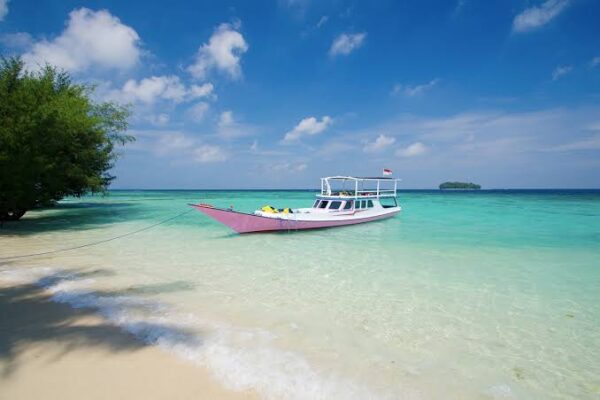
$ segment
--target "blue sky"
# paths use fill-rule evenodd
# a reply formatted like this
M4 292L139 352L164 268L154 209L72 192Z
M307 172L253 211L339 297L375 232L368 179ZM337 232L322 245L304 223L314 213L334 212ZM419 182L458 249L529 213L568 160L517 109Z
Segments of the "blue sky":
M375 175L390 167L406 188L429 188L447 180L471 180L489 188L530 187L600 187L600 1L576 0L321 1L309 0L192 2L188 1L100 1L0 0L0 49L4 55L20 54L32 70L47 61L71 72L75 80L96 83L96 99L132 104L130 131L138 140L124 148L115 168L114 188L304 188L317 186L321 176L338 174Z

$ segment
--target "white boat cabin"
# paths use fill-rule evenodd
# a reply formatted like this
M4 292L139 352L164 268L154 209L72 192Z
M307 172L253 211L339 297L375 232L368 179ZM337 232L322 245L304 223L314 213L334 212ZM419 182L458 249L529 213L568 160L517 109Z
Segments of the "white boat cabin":
M255 215L288 219L306 218L311 219L320 219L332 217L371 217L380 215L397 213L401 209L396 198L398 179L382 177L365 177L334 176L321 178L321 190L311 208L283 209L277 209L270 206L266 206L256 211Z
M397 183L400 179L381 177L361 177L339 176L321 178L321 191L313 205L313 209L317 210L336 211L350 211L365 210L375 208L387 208L398 207L397 198Z

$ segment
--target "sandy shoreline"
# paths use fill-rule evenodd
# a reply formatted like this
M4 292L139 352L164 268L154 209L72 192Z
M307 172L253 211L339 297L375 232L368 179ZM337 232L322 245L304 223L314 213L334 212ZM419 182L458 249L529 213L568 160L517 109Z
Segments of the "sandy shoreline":
M44 289L28 284L9 285L0 283L0 400L39 399L189 399L246 399L257 398L256 394L231 392L223 388L213 380L208 371L180 360L154 346L145 344L97 315L92 308L74 309L67 305L51 301L50 296Z

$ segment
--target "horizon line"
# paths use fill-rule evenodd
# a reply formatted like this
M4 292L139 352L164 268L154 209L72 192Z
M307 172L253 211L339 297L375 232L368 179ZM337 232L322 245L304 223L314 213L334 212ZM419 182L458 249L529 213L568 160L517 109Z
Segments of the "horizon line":
M322 189L316 188L109 188L108 191L319 191ZM600 191L600 187L589 187L571 188L557 187L535 188L519 187L509 188L505 187L472 189L442 189L435 187L431 188L407 188L397 189L398 192L409 190L425 190L448 191L466 191L473 192L499 190L537 190L541 191L546 190L596 190Z

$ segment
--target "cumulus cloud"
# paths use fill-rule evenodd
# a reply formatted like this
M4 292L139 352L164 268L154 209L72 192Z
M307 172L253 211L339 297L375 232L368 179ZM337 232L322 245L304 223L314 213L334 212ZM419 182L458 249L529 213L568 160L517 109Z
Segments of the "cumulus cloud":
M233 116L233 112L230 110L221 113L218 124L219 127L224 128L229 127L235 124L235 122Z
M195 62L188 67L188 71L197 79L204 79L210 70L215 69L225 73L233 79L239 79L242 73L240 63L242 54L248 50L248 45L241 33L238 31L239 27L228 23L224 23L218 26L207 43L203 44L198 51Z
M290 131L285 134L283 141L286 142L292 142L299 139L302 135L315 135L320 133L327 129L332 123L333 119L328 116L323 116L320 122L314 117L308 117L303 119Z
M224 161L228 158L228 154L222 147L212 144L203 143L198 138L180 131L162 130L152 130L138 131L134 130L129 132L134 135L137 139L133 146L128 147L138 150L146 151L157 156L170 158L179 162L206 163L220 162Z
M214 88L212 84L207 83L200 86L194 85L187 87L178 76L172 75L167 76L154 76L137 81L134 79L127 80L121 89L111 90L106 97L111 100L139 103L152 104L159 100L167 100L179 103L205 97L209 97L212 93Z
M411 138L408 143L413 145L398 149L397 156L406 157L422 150L436 158L450 160L454 162L476 162L483 166L493 162L497 165L506 165L522 156L521 161L529 163L529 159L544 161L539 158L540 152L548 149L563 150L586 146L593 146L595 142L589 140L600 135L599 107L587 107L580 109L553 109L531 112L509 112L495 111L462 113L446 117L430 118L420 118L405 116L392 122L368 128L369 132L375 130L401 132L405 135L410 133Z
M363 151L369 153L373 153L378 152L383 150L397 141L394 137L387 136L381 133L373 142L369 142L364 146Z
M150 115L147 117L147 121L154 125L160 126L164 126L168 124L170 120L170 118L169 114L164 113L160 113L155 115Z
M513 31L521 33L533 30L542 26L548 23L566 9L569 3L569 0L547 0L540 5L528 8L516 16L513 21Z
M217 125L217 134L223 138L230 139L242 137L247 136L253 134L256 130L254 126L236 121L232 110L228 110L221 112Z
M563 76L569 73L573 70L573 67L569 65L565 66L559 66L555 68L552 74L552 80L557 80Z
M36 68L41 65L48 63L71 72L80 72L92 67L97 67L111 69L129 69L138 63L141 53L140 46L140 38L134 29L121 23L119 19L105 10L95 11L85 8L81 8L71 12L65 30L57 37L52 40L42 40L34 44L31 49L22 56L25 63L31 68Z
M419 142L416 142L404 148L401 148L396 151L396 155L400 157L412 157L420 155L426 152L427 148L423 143Z
M206 144L196 147L193 151L193 155L194 161L201 163L206 163L221 162L226 160L227 156L223 149L219 146L215 145L210 145Z
M210 107L208 103L206 102L198 102L189 108L188 112L191 117L194 121L199 122L203 121L205 116L208 111Z
M216 98L216 95L214 93L214 88L213 84L209 83L205 83L201 85L194 84L190 86L188 93L188 97L192 99L200 98L205 97Z
M397 95L402 94L406 96L411 97L421 95L431 89L439 83L440 79L436 78L424 84L411 86L407 85L397 84L393 87L392 92L393 95Z
M345 33L341 34L336 38L334 40L329 51L330 56L347 55L362 46L367 34L364 32L361 33L349 34Z
M195 141L191 138L180 132L167 132L159 134L156 141L156 145L153 149L155 153L162 156L167 155L174 153L179 154L194 145Z
M0 21L2 21L8 13L8 1L10 0L0 0Z

